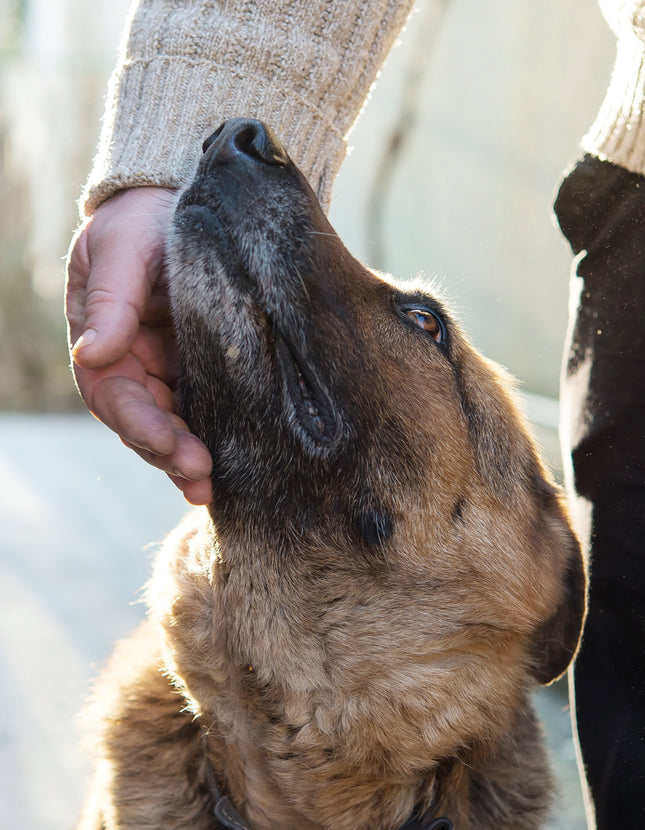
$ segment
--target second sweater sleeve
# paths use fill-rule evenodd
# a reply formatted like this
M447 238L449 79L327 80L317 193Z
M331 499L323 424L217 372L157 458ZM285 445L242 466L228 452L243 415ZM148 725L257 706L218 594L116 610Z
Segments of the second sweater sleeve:
M645 175L645 0L600 0L600 5L607 20L616 35L616 57L610 83L597 118L582 142L583 149L588 153L623 167L632 172Z

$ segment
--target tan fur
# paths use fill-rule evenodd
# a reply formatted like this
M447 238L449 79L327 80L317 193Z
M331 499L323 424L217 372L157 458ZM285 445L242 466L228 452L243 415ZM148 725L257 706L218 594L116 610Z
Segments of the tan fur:
M579 552L560 498L540 463L505 376L470 347L456 325L451 323L451 360L400 322L381 299L391 286L385 277L368 272L332 240L323 255L338 265L335 288L352 310L351 327L360 339L361 366L369 368L369 384L362 387L370 436L382 429L389 439L366 444L361 510L385 502L393 521L392 535L384 544L360 545L334 517L336 493L321 489L323 524L298 525L286 506L279 539L220 517L218 505L195 512L167 539L148 589L150 618L131 646L122 646L99 688L95 713L101 757L94 795L82 828L214 828L206 756L234 806L256 830L397 830L415 810L450 816L459 830L530 830L541 826L548 803L549 779L538 730L526 699L532 687L561 673L573 655L582 618L584 580ZM231 375L250 371L251 339L243 356L229 346L226 357ZM217 308L233 347L237 336L230 305L222 298ZM340 325L324 328L330 341L347 337ZM190 280L199 269L200 248L195 248ZM314 460L325 477L332 461ZM255 454L263 444L231 451ZM183 265L171 260L179 281ZM217 449L226 462L227 447Z

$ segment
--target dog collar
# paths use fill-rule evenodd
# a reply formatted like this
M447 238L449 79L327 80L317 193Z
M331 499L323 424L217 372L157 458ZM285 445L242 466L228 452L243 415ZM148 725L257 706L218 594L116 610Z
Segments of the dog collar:
M229 797L223 796L220 790L210 761L206 758L206 771L209 785L214 802L215 800L214 815L220 828L225 828L225 830L251 830L248 824L239 814L235 809Z
M239 815L228 796L222 796L211 764L207 761L206 769L210 787L215 804L214 809L214 815L220 827L224 830L252 830L247 822ZM430 820L427 812L421 819L410 818L399 830L454 830L454 825L450 819L443 817Z
M409 819L399 830L454 830L454 826L452 821L445 817L440 817L433 820L428 824L426 823L427 819L427 815L419 819Z

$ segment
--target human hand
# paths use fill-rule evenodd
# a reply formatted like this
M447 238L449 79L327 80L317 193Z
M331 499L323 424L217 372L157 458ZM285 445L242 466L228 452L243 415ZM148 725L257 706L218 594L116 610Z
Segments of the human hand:
M212 461L207 449L175 412L173 396L177 372L177 349L163 274L164 246L176 200L174 191L151 187L142 187L120 191L102 204L77 232L71 244L68 260L65 304L73 369L80 394L91 412L120 436L122 441L149 463L165 471L191 504L207 504L213 499L210 477Z

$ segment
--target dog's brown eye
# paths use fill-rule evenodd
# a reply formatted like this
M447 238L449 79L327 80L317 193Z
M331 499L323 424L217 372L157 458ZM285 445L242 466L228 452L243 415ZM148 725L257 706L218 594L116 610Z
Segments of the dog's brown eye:
M436 315L429 311L424 309L413 308L406 311L406 316L422 329L438 343L443 342L444 337L443 328L439 320Z

